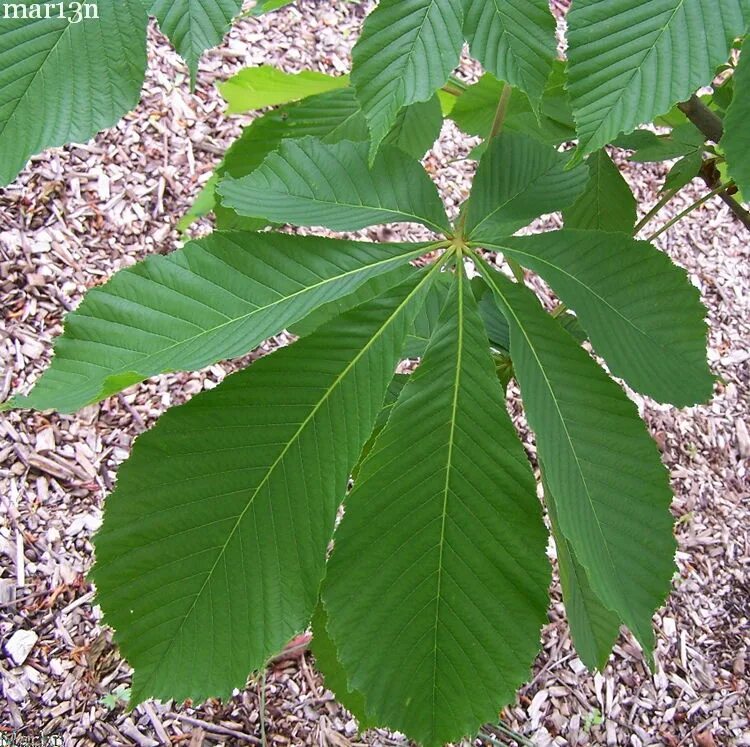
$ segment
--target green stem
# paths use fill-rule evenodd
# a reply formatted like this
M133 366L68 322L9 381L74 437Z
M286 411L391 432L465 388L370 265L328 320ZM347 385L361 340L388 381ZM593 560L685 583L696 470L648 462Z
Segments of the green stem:
M496 136L502 131L510 100L513 88L507 83L505 83L501 93L491 130L488 137L488 142Z
M633 235L637 235L648 222L653 219L660 210L677 194L679 190L671 189L666 192L652 208L636 225L633 230Z
M720 185L690 205L684 210L670 220L650 236L646 240L650 242L662 234L682 219L712 198L728 188L726 185Z

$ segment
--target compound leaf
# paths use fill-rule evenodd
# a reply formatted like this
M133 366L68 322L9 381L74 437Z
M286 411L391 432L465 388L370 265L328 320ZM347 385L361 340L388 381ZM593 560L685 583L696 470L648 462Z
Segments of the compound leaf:
M245 354L265 339L306 316L318 306L349 294L376 275L389 272L425 250L417 245L376 244L266 233L216 233L165 256L155 255L114 275L107 284L90 290L80 308L67 316L64 333L56 342L54 359L29 396L13 398L8 406L73 411L156 374L176 370L197 370L219 360Z
M569 87L579 135L579 157L603 147L618 135L669 111L674 104L687 99L699 88L710 83L719 65L727 60L733 39L743 33L750 19L750 3L742 0L575 0L568 15L569 67Z
M366 20L361 36L353 50L352 82L355 87L372 135L372 158L395 122L398 112L406 105L431 99L437 90L446 83L452 71L458 64L463 41L462 28L464 0L382 0Z
M479 262L481 270L508 319L511 332L511 355L528 421L535 434L539 457L546 470L545 478L556 501L560 529L571 546L575 556L586 571L594 594L629 627L648 653L653 646L652 615L669 591L674 565L675 544L670 511L671 495L667 473L660 461L659 454L633 404L578 343L543 310L532 292Z
M555 23L547 0L467 0L464 23L464 32L469 43L472 55L493 75L525 92L538 108L556 53Z
M475 242L510 235L541 215L563 209L574 203L585 188L588 180L588 167L584 164L566 170L567 155L528 136L516 133L506 132L494 139L480 161L467 208L466 231Z
M564 225L569 228L611 231L619 231L632 234L637 218L636 200L628 184L606 151L602 149L593 154L587 161L589 168L589 180L584 191L573 205L563 211Z
M622 234L568 229L529 236L510 238L496 244L484 243L486 247L504 252L545 279L554 289L564 303L573 309L596 350L606 361L613 375L622 377L635 390L663 402L684 406L704 401L711 395L713 380L707 365L707 341L706 312L697 289L691 284L685 272L652 245Z
M6 18L0 23L0 185L11 183L30 156L46 148L89 139L99 131L113 125L138 103L146 66L146 36L147 16L141 0L108 0L97 4L98 17L71 22L76 17L72 3L66 4L64 18L59 17L60 2L6 4L27 11L19 16ZM40 17L34 17L33 8L41 6ZM44 17L48 5L53 11L50 18Z
M92 574L105 616L125 657L134 668L133 702L150 697L181 700L228 696L234 687L243 687L249 671L262 667L266 659L307 626L316 603L339 503L344 495L351 470L379 412L413 314L432 276L427 273L352 311L299 342L266 357L162 417L155 428L138 438L129 461L120 470L116 491L108 498L103 525L95 540L97 561Z
M750 199L750 134L748 124L750 117L750 34L744 41L738 65L734 75L734 94L724 122L724 134L721 141L721 145L726 155L729 172L744 197Z
M370 168L368 164L368 144L343 141L331 144L310 137L297 140L287 139L252 173L240 179L225 178L217 185L223 204L242 215L304 226L322 226L339 231L357 230L374 224L400 221L419 222L440 233L448 230L449 222L435 186L419 162L405 157L403 152L391 146L383 147Z
M475 730L484 721L496 719L500 708L515 697L515 688L528 677L546 617L549 566L545 556L547 538L530 468L506 410L503 390L495 374L484 329L467 279L461 272L419 369L410 376L347 499L345 516L337 532L322 596L329 616L328 627L349 678L349 685L363 694L370 718L406 733L428 747L456 739Z

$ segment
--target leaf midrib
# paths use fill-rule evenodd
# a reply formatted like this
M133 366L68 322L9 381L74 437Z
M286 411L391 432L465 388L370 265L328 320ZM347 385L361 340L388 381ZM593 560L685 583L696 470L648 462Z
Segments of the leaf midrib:
M437 695L438 635L443 567L443 557L445 542L445 531L447 516L449 488L452 470L452 463L461 376L462 372L464 324L464 292L465 292L462 263L458 260L456 270L458 284L457 291L457 348L455 374L453 384L453 395L447 457L446 458L446 475L443 490L443 498L438 563L438 572L436 589L433 649L432 704L432 724L435 720Z
M432 268L381 325L377 331L338 375L302 422L274 461L268 468L262 479L253 491L246 504L238 516L224 543L220 548L214 563L209 570L203 583L164 652L152 669L148 678L141 686L140 690L145 691L147 685L153 678L155 672L171 651L185 624L192 614L220 562L225 556L226 550L258 495L282 461L292 446L296 442L324 404L346 376L411 301L427 282L431 281L436 269L442 265L438 262Z

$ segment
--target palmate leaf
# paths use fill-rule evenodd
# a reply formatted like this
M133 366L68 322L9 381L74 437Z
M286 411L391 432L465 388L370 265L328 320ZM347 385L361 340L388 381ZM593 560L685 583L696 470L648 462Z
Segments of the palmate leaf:
M218 86L221 94L228 104L227 114L235 114L287 103L348 86L348 76L332 76L317 71L305 70L298 73L288 73L269 65L261 65L243 69Z
M507 132L495 138L481 159L466 210L466 234L476 241L510 235L541 215L563 209L574 203L585 188L588 178L588 167L584 164L566 170L567 156L528 136Z
M637 219L636 200L628 184L606 151L603 149L593 154L587 161L590 175L585 190L574 204L562 212L566 228L610 231L620 231L631 235Z
M503 80L527 93L533 104L538 109L545 86L551 72L556 52L555 23L547 0L466 0L464 32L470 45L471 54L490 72L497 78Z
M146 32L147 18L141 0L101 0L97 3L98 17L71 23L67 18L75 16L72 4L66 4L66 18L59 18L59 2L28 2L14 3L30 13L36 6L42 18L4 18L0 24L0 186L10 183L23 167L30 156L48 147L57 146L73 141L85 141L101 130L111 126L138 103L146 65ZM45 18L46 6L52 6L52 18Z
M575 557L570 543L560 531L555 499L544 479L544 471L542 471L542 479L546 504L556 545L559 572L563 595L564 604L577 654L589 669L603 670L619 633L619 620L616 615L606 608L592 590L585 570Z
M750 117L750 34L743 43L739 64L734 74L734 94L724 122L724 134L720 143L726 155L730 175L746 199L750 199L750 134L748 124Z
M363 694L369 719L403 731L426 746L439 745L476 730L483 721L496 719L499 708L514 698L515 688L526 678L539 646L540 628L546 619L549 567L545 555L547 537L528 462L505 409L504 396L488 350L487 338L467 279L461 272L419 369L410 376L348 499L323 588L323 598L329 617L328 626L349 679L349 686Z
M368 144L347 141L331 144L309 137L298 140L284 139L277 151L268 155L262 165L246 177L238 179L225 178L217 185L223 204L242 215L303 226L321 226L340 231L357 230L374 224L403 221L421 223L439 233L449 230L449 221L435 186L419 162L405 157L403 152L391 146L382 148L371 167L368 163Z
M437 90L444 85L458 63L463 42L462 28L464 0L382 0L366 20L361 36L353 50L352 80L372 134L371 158L375 155L386 134L390 131L401 108L407 105L431 99Z
M505 253L546 280L566 305L573 309L596 350L606 361L612 373L623 378L635 390L663 402L684 406L704 401L711 395L713 380L706 361L707 327L704 320L706 313L698 291L689 281L684 271L674 265L666 255L647 242L635 240L623 234L565 229L526 237L513 237L496 243L484 242L485 247Z
M639 125L669 111L673 105L688 98L697 89L710 83L719 65L727 60L733 38L743 34L750 20L750 2L744 0L575 0L568 15L569 69L569 87L579 135L579 157L603 147L622 132L630 132Z
M199 59L204 51L219 44L230 27L232 21L242 8L242 0L144 0L151 14L157 18L160 28L168 37L177 51L187 64L190 73L191 83L195 84Z
M151 697L201 700L213 696L226 696L308 623L316 603L339 502L344 495L351 470L375 422L413 316L432 277L428 272L343 316L303 340L266 357L162 417L154 429L138 438L130 459L119 472L117 489L108 499L102 528L96 538L96 564L92 573L107 620L122 651L134 668L133 701Z
M153 375L174 370L196 370L219 360L245 354L265 339L306 316L315 307L351 293L375 275L389 272L426 250L422 245L373 244L268 233L228 233L212 234L166 256L153 256L116 274L106 285L90 290L80 308L67 316L64 334L56 341L54 360L28 397L15 397L8 406L73 411Z
M560 529L586 573L594 594L628 626L648 653L653 645L652 614L667 596L674 568L675 543L669 509L671 494L667 475L656 448L638 414L635 406L584 350L544 312L533 293L480 261L479 267L507 317L511 332L511 355L528 421L536 436L538 454L546 470L545 478L555 499Z

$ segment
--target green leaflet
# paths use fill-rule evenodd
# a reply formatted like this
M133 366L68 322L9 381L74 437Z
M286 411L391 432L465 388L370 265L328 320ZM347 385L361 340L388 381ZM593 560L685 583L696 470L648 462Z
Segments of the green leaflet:
M357 230L374 224L402 221L422 223L439 234L449 229L449 222L435 186L419 162L404 157L403 152L391 146L382 148L370 167L368 163L368 144L345 141L329 144L315 138L307 137L297 140L287 139L252 173L240 179L225 178L217 185L223 204L242 215L303 226L322 226L339 231Z
M372 135L370 158L373 159L386 135L391 129L398 113L404 106L421 101L428 101L447 80L458 63L463 42L462 29L464 0L381 0L365 22L361 36L353 50L353 67L351 79L355 87Z
M191 84L195 85L199 60L204 51L219 44L229 29L234 18L242 9L242 0L154 0L146 3L150 13L158 19L161 30L167 35L177 51L186 62L190 72Z
M375 424L368 440L365 444L359 457L359 460L352 471L352 479L356 481L358 477L362 464L369 454L379 435L385 427L392 411L402 392L404 387L409 379L410 374L396 374L389 385L382 408L376 420ZM434 283L428 292L429 295L434 289ZM419 313L423 313L421 309Z
M681 189L685 186L694 178L699 175L703 162L703 155L701 150L697 150L691 154L685 156L675 163L671 168L665 179L665 182L662 188L662 192L669 190L677 190Z
M666 112L677 102L688 99L695 90L710 83L718 66L726 61L733 38L743 34L750 19L750 1L742 0L575 0L568 15L569 67L569 87L579 135L579 158L604 146L622 132L628 132Z
M30 156L48 147L59 146L72 141L84 142L101 130L111 126L138 103L146 65L146 15L141 0L98 0L98 19L88 18L77 23L58 18L8 18L0 20L0 186L10 183L24 166ZM74 17L74 9L68 4L65 9L68 17ZM29 6L40 5L26 2L16 5ZM59 3L41 2L42 7Z
M534 295L524 286L514 283L479 260L479 267L507 317L511 332L511 354L528 421L536 436L538 455L546 470L545 477L555 499L560 529L586 572L594 594L630 628L648 654L653 646L652 613L664 600L670 588L676 544L672 532L669 480L656 448L638 414L634 405L579 345L544 312Z
M451 274L442 272L435 280L426 296L424 304L415 318L414 324L407 339L403 352L403 358L415 358L422 357L429 342L438 324L451 287Z
M285 138L317 137L327 143L349 140L357 142L369 141L369 132L353 88L349 87L309 97L301 101L286 105L265 114L246 127L238 139L230 146L217 170L212 184L199 196L203 198L201 209L194 208L190 211L199 215L214 209L219 229L244 229L250 221L249 231L265 226L266 221L239 216L232 210L223 207L214 192L216 182L223 174L238 178L248 175L261 165L266 156L275 150ZM443 120L436 97L430 101L407 107L400 112L393 128L384 141L420 159L439 136ZM183 231L195 218L186 216L180 224ZM210 196L203 193L210 190Z
M314 655L317 668L323 675L326 687L334 693L338 701L355 716L358 722L360 732L376 725L368 723L364 698L360 693L349 689L347 675L338 658L338 654L327 629L327 616L323 602L319 601L314 611L311 624L313 636L311 643L311 649Z
M487 345L487 337L467 280L460 269L452 294L419 368L411 375L364 465L346 505L322 593L329 619L328 625L351 686L364 695L369 718L406 732L427 747L443 744L475 731L485 721L495 719L501 706L514 698L515 688L526 678L539 646L540 629L546 618L549 567L545 555L547 537L527 460L505 409L504 398Z
M370 301L385 293L394 286L406 281L409 277L417 272L416 268L408 264L402 264L385 273L376 275L360 285L351 293L318 306L302 319L288 328L290 333L299 337L304 337L316 331L319 327L353 308Z
M543 142L556 145L575 138L575 131L566 93L554 73L543 95L540 113L535 113L528 96L521 91L514 90L510 99L504 123L504 131L530 135ZM449 115L463 131L470 135L488 137L505 83L486 72L476 83L470 86L460 95Z
M264 358L180 407L169 410L152 430L138 438L129 461L121 468L115 492L108 498L103 525L95 540L97 561L92 573L100 600L122 652L134 669L133 702L150 697L181 700L226 696L307 624L315 606L337 511L352 468L375 422L410 323L433 274L424 272L422 276L345 315L301 341Z
M726 155L730 174L745 198L750 200L750 136L748 124L750 116L750 35L743 43L738 66L734 74L734 94L724 122L724 134L720 143Z
M244 68L224 82L218 85L220 92L228 105L227 114L233 114L246 112L287 103L348 86L348 76L332 76L320 72L305 70L298 73L287 73L269 65L260 66Z
M631 235L637 219L636 200L628 184L606 151L603 149L591 155L587 162L589 167L589 180L584 191L573 205L563 211L564 223L567 228L609 231L620 231Z
M281 8L294 2L294 0L257 0L256 4L255 4L250 11L252 16L259 16L264 14Z
M527 93L533 104L538 108L556 53L555 23L547 0L466 0L464 32L470 45L471 54L489 71L497 78L503 80Z
M196 370L220 360L242 355L272 335L308 315L313 308L349 294L377 274L389 272L425 251L425 246L375 244L267 233L229 233L214 233L166 256L155 255L114 275L107 284L90 290L80 307L67 316L64 334L57 339L53 361L28 397L15 397L7 406L73 411L151 376L174 370Z
M495 138L481 159L466 210L466 233L474 241L491 240L512 234L540 215L563 209L574 203L585 188L588 178L588 168L584 163L566 171L567 155L528 136L507 132Z
M556 545L558 565L564 603L576 651L585 665L590 669L603 670L619 633L619 621L616 615L603 606L592 590L585 570L575 557L571 546L560 530L557 516L556 503L542 472L545 500Z
M485 247L505 253L546 280L566 305L573 309L596 350L606 361L613 375L622 377L635 390L661 401L683 406L704 402L712 393L713 379L706 362L707 328L704 319L706 312L698 292L681 269L652 245L621 234L568 229L531 236L510 238L497 243L484 242Z

